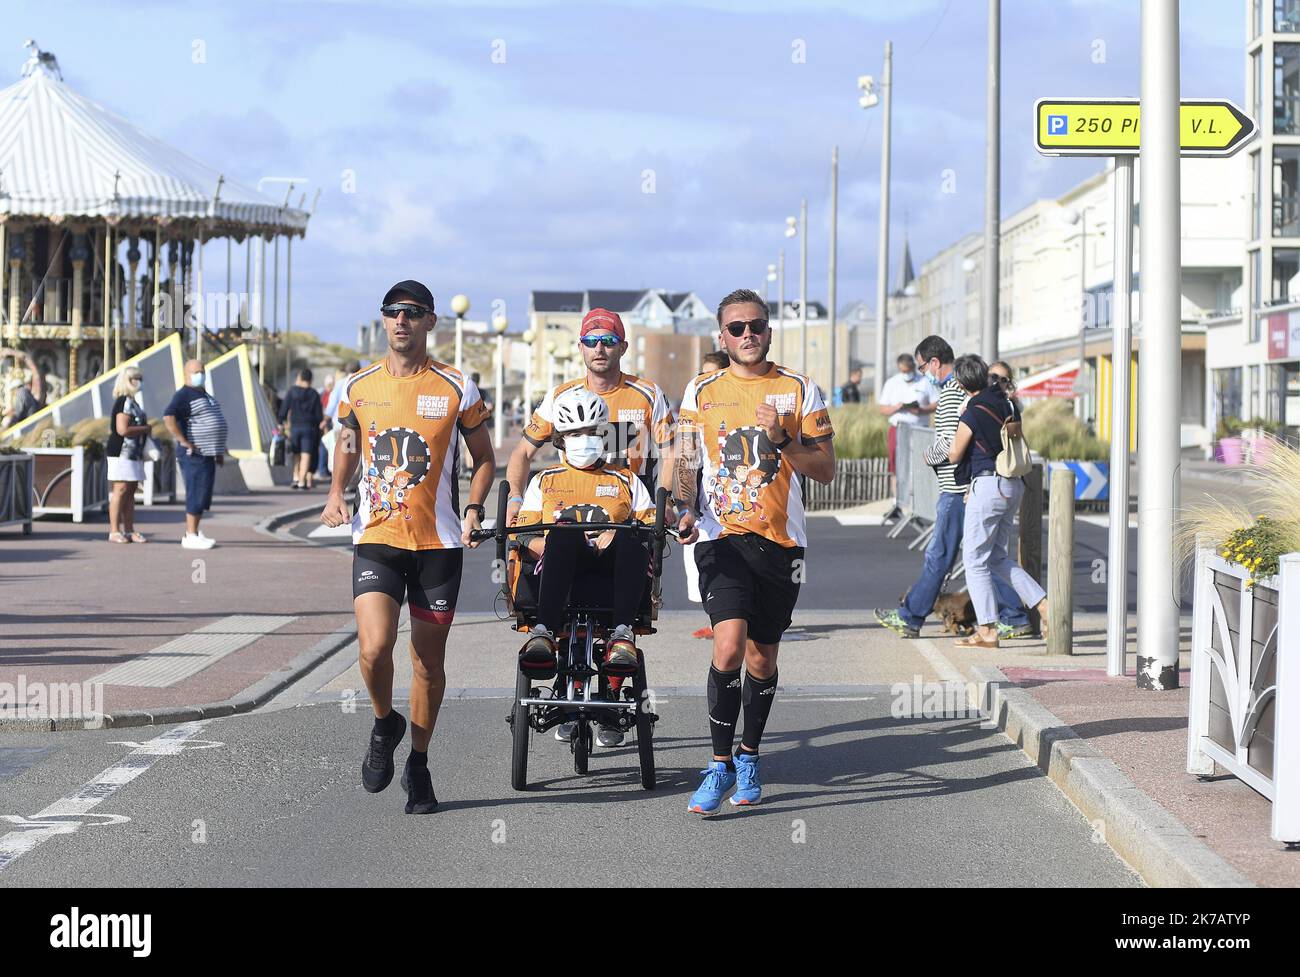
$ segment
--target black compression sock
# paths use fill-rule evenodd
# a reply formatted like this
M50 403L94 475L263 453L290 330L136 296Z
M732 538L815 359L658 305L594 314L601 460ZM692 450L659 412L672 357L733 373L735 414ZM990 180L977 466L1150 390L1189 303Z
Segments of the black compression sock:
M382 718L376 718L374 724L375 731L383 735L394 735L401 727L400 714L394 709L390 709L388 715Z
M711 738L715 756L729 756L734 742L736 723L741 711L741 676L740 669L728 672L719 671L711 665L708 673L707 690ZM732 761L728 760L729 769L734 769L731 765Z
M412 749L408 758L408 764L414 767L427 767L428 761L428 755L427 751L419 751Z
M776 671L767 679L757 679L746 670L746 674L743 692L744 725L742 739L742 747L749 752L757 752L775 695L777 685L778 675Z

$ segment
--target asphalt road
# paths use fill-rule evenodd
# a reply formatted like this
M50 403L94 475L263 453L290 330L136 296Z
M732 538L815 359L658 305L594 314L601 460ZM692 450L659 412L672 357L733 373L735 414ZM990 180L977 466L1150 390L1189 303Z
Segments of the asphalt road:
M548 736L533 735L531 762L535 788L521 794L510 789L506 699L462 698L445 705L432 766L441 808L429 817L406 817L398 782L377 796L362 791L358 770L370 721L365 705L348 715L337 701L207 721L184 742L160 728L47 736L9 736L0 744L0 814L73 828L51 835L0 869L0 887L103 886L619 885L1136 886L1141 882L1094 834L1083 818L1005 736L980 729L978 720L895 720L884 688L858 688L831 695L785 696L776 704L765 744L766 797L762 806L705 820L684 811L706 746L701 729L702 698L687 696L660 701L657 749L661 787L652 793L640 789L633 747L596 753L588 777L575 776L567 748ZM64 817L48 806L79 792L100 799L89 813ZM172 745L146 745L143 758L137 743L170 734ZM0 852L25 830L11 823ZM144 763L152 764L116 790L112 786ZM93 778L108 786L80 789Z

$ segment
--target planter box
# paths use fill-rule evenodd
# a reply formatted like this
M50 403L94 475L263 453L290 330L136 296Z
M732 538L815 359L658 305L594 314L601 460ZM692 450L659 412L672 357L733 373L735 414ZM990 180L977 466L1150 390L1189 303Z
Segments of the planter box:
M837 460L835 478L828 484L822 484L800 475L805 512L820 511L851 507L890 498L890 479L887 458Z
M1216 762L1273 802L1271 838L1291 845L1300 844L1300 553L1284 555L1278 576L1259 580L1252 590L1244 587L1249 571L1220 557L1212 548L1198 551L1195 574L1187 772L1211 776Z
M1243 464L1244 458L1244 440L1239 437L1222 438L1218 443L1220 453L1224 464L1234 466Z
M34 461L31 455L24 453L0 455L0 526L21 525L24 534L30 534L32 530L34 491L33 493Z
M86 513L105 510L108 503L107 467L105 458L90 460L83 446L67 448L24 448L34 458L34 516L56 514L71 515L74 522L82 522Z

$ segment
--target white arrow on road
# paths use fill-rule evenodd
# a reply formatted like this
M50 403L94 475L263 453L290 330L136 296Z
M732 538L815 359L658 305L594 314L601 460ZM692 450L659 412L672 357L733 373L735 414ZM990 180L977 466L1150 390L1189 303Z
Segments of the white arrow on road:
M67 798L60 799L24 821L23 825L0 836L0 871L54 836L74 833L86 823L122 823L117 816L93 815L92 810L115 793L121 787L137 778L152 766L160 756L175 756L184 749L186 743L203 729L207 719L182 724L138 746L118 763L106 769Z

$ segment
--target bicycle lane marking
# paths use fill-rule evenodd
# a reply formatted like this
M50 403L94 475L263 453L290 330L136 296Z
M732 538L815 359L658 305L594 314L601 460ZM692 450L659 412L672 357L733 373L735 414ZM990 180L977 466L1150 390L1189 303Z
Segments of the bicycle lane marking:
M179 725L155 738L135 746L131 753L103 771L68 797L62 798L29 818L7 816L2 819L25 825L0 836L0 872L51 838L60 835L73 834L85 824L84 820L89 814L99 824L122 823L129 819L121 815L91 815L93 809L148 770L161 756L178 756L210 720L200 720Z

